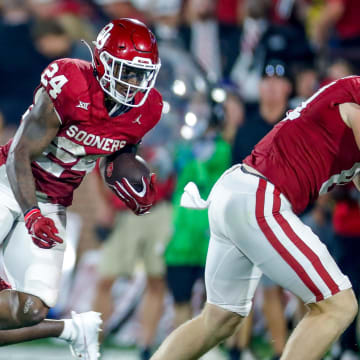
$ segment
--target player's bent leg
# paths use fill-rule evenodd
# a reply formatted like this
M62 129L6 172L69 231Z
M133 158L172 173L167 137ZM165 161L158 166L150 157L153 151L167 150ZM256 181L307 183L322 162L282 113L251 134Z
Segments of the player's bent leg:
M71 351L75 358L90 360L95 360L99 358L99 344L98 337L102 321L99 313L93 312L82 313L80 314L72 313L72 319L58 320L45 320L49 308L38 297L31 295L10 290L0 292L0 346L43 338L54 337L59 337L68 342L70 346Z
M151 359L154 360L188 360L197 359L213 347L234 333L244 317L240 315L229 311L212 304L207 303L200 315L182 325L169 335Z
M10 290L0 292L0 330L6 330L35 325L45 319L49 309L38 297L31 295L11 290ZM0 343L4 343L5 340L1 338L1 331L0 333Z
M285 347L281 360L315 360L320 358L335 339L339 336L352 320L357 310L357 304L351 289L351 282L341 271L322 242L294 213L289 202L272 184L261 181L257 182L256 196L248 196L246 206L249 216L232 216L230 211L227 219L227 233L244 253L250 261L258 266L260 270L276 283L289 290L300 298L306 303L312 303L309 312L296 328ZM237 209L242 198L235 195L229 199L229 209Z
M320 360L330 346L342 333L351 323L357 315L358 309L357 301L351 288L340 292L331 297L316 303L309 304L309 311L297 326L291 335L284 350L281 360Z
M99 358L98 335L102 321L99 313L91 312L80 314L73 314L72 319L58 320L44 320L49 307L55 306L57 300L66 241L62 244L57 244L53 249L42 249L36 246L27 232L24 222L18 220L11 229L4 243L3 250L5 272L14 290L5 290L0 292L0 330L0 345L17 343L41 338L58 337L66 341L70 344L73 354L78 359L95 360ZM42 212L53 219L59 231L59 235L65 240L65 211L62 207L52 204L40 204Z

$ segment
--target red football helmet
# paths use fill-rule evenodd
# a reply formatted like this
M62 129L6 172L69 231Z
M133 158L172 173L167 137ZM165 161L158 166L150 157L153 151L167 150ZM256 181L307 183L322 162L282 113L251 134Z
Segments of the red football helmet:
M143 105L151 89L154 86L157 75L161 65L156 40L154 34L148 29L146 25L139 21L127 18L123 18L118 20L114 20L109 23L100 31L95 42L94 57L94 64L100 84L104 92L111 96L114 100L125 105L135 107ZM139 90L144 93L142 98L136 105L133 100Z

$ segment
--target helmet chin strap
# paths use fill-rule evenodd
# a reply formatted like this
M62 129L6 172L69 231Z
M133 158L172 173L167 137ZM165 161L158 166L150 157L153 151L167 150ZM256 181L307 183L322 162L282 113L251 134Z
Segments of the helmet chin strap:
M96 76L98 75L96 69L95 65L95 61L92 49L90 45L83 39L81 39L81 41L88 49L91 55L91 61L94 71L94 75Z
M108 111L109 116L117 116L122 114L126 112L132 108L130 107L118 102L111 97L111 96L107 94L105 95L106 99L106 103L107 103L106 107Z
M110 117L111 116L119 109L120 105L119 103L114 102L114 106L112 108L109 112Z

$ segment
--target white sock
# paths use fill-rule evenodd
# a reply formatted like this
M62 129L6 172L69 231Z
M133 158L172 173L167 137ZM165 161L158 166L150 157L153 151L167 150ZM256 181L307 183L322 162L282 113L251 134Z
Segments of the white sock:
M75 339L76 333L77 333L73 322L73 319L65 319L63 320L64 324L64 328L62 332L59 337L60 338L67 341L71 341Z

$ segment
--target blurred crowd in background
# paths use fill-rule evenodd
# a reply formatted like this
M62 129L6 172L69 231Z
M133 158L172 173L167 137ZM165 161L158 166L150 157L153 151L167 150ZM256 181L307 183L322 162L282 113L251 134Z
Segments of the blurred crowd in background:
M179 208L179 201L184 185L191 180L198 184L202 197L206 197L217 178L232 164L238 163L251 152L252 148L289 110L298 106L321 87L338 78L360 73L360 0L0 0L0 136L2 144L13 134L24 112L31 103L34 89L38 86L41 72L52 60L63 57L73 57L91 61L90 53L83 41L91 44L97 33L110 19L128 17L139 19L148 25L157 37L162 65L156 85L164 99L163 115L159 125L143 139L139 154L148 161L159 180L158 200L150 215L137 217L131 213L105 188L98 171L90 174L75 194L74 204L69 210L71 246L65 262L63 296L53 314L54 318L74 307L82 310L91 308L103 312L105 321L104 340L138 347L140 359L149 359L151 353L169 331L191 317L201 309L204 299L203 274L208 241L207 212ZM303 215L303 219L326 244L344 272L349 276L358 296L360 289L360 270L357 255L360 248L360 197L353 187L340 187L321 199ZM260 356L253 348L252 335L260 332L269 344L271 359L279 359L289 332L306 310L300 302L268 279L263 279L253 312L244 326L223 348L229 359L239 359L243 356ZM329 353L328 358L345 360L360 359L355 322Z

